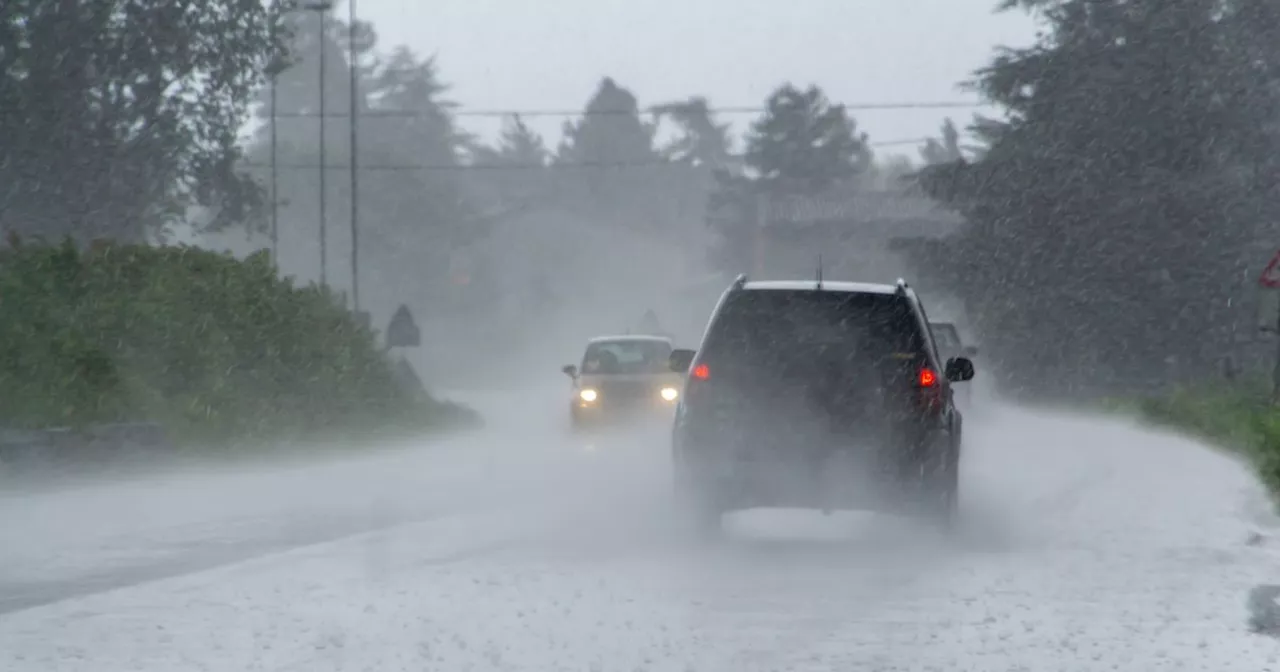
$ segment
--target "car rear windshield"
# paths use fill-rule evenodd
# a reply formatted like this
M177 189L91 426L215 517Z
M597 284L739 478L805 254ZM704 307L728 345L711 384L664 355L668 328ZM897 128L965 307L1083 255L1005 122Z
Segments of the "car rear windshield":
M642 339L599 341L589 344L584 355L582 373L597 375L655 373L669 372L669 357L673 348L669 342L655 339Z
M919 359L927 350L910 301L900 295L889 294L802 290L749 290L731 294L715 319L703 347L704 356L718 361L776 363L823 360L830 363L832 354L845 361L855 358L864 362L888 359Z

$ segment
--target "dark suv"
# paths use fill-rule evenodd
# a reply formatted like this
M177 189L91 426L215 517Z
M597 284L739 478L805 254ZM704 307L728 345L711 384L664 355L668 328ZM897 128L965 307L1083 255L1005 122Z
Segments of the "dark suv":
M754 507L798 507L823 509L861 509L923 514L949 525L957 503L962 419L953 402L951 384L973 378L973 364L963 356L941 361L921 302L903 280L893 285L813 281L749 282L741 275L719 300L698 351L674 350L669 361L673 370L689 372L677 410L672 440L676 490L703 532L718 531L723 512Z

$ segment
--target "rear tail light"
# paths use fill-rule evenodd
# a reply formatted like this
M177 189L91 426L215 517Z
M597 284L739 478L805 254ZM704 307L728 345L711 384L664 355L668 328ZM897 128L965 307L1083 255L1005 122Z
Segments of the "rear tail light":
M919 401L921 409L927 413L937 414L943 410L943 391L938 374L934 369L925 366L917 374L916 381L919 392Z
M696 405L702 402L704 396L708 390L706 389L710 376L710 367L705 363L698 363L690 369L684 393L684 402Z

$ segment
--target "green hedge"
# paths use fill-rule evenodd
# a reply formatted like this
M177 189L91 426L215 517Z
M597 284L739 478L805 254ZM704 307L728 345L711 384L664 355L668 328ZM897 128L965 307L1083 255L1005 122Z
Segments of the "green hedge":
M1273 494L1280 498L1280 408L1272 404L1267 386L1259 383L1222 387L1184 388L1164 397L1113 403L1113 407L1136 412L1141 417L1153 422L1183 430L1245 455L1254 465L1261 480Z
M399 386L386 353L378 347L375 333L359 324L330 291L313 286L299 287L280 277L265 251L243 260L197 248L98 244L85 251L68 242L59 245L25 244L13 239L0 254L0 427L31 428L134 421L158 422L180 443L220 444L259 439L278 439L389 427L424 428L455 418L460 411Z

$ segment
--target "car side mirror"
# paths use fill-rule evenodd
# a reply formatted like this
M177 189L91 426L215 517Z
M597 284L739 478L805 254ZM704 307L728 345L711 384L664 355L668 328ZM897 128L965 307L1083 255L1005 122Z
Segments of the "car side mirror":
M578 372L576 366L571 364L572 365L566 365L561 368L562 372L571 378L577 378L577 374Z
M947 361L945 371L945 376L948 381L953 382L958 382L969 381L974 377L975 373L974 367L972 361L964 357L954 357Z
M964 356L971 358L976 356L979 352L978 346L968 345L963 347Z
M671 371L679 373L686 373L689 369L695 356L695 351L687 349L675 349L669 354L668 365Z

